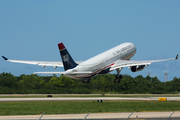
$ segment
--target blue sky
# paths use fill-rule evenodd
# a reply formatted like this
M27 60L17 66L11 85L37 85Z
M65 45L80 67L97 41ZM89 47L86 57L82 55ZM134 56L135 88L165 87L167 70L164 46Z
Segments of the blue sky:
M147 1L139 0L133 1L123 0L97 0L88 1L86 0L76 0L78 1L70 0L33 0L29 1L25 0L0 0L0 56L4 55L10 59L50 61L61 61L57 45L58 43L63 42L66 47L74 59L78 61L85 60L113 47L125 42L133 42L137 48L137 52L132 59L135 60L149 60L156 59L173 58L180 53L180 1L174 0L145 0ZM134 73L132 73L129 69L125 68L121 71L121 74L127 74L133 76L133 77L139 75L147 76L147 72L150 72L150 76L157 76L162 81L164 81L164 71L168 69L168 80L172 80L175 76L180 78L180 62L178 59L177 61L173 61L154 63L149 66L142 71ZM0 59L0 72L10 72L15 75L18 76L22 74L31 74L38 71L54 71L53 66L43 68L39 66L30 65L6 62L2 59ZM55 71L63 71L63 68L57 68Z

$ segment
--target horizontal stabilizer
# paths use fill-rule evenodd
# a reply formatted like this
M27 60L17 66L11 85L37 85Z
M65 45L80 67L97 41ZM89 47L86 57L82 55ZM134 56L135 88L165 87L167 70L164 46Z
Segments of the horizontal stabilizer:
M33 74L62 74L66 75L70 74L68 75L79 74L89 74L93 72L89 71L81 71L77 72L76 70L76 72L72 72L68 73L66 71L64 72L36 72Z
M72 74L89 74L93 72L91 71L82 71L78 72L72 72Z
M64 75L68 75L69 73L69 75L82 74L89 74L93 72L90 71L78 71L74 72L64 72Z
M64 74L64 72L36 72L33 74Z

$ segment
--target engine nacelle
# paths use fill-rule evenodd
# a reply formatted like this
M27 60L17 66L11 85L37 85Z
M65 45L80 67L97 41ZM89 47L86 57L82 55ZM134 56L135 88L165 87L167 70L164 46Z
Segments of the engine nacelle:
M132 72L135 72L143 70L145 67L145 65L140 65L142 66L132 66L131 69Z

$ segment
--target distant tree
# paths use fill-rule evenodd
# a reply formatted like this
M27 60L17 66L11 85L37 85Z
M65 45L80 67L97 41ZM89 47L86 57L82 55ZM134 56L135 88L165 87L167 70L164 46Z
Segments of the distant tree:
M4 93L8 93L6 94L10 93L14 93L13 89L16 89L17 87L18 82L16 77L10 73L4 73L4 72L0 74L0 90L1 88L0 92L1 94Z
M180 93L180 78L178 78L174 77L172 81L169 81L165 83L166 85L166 89L168 93Z
M142 94L149 94L147 93L153 94L174 93L179 93L180 91L180 78L173 78L173 80L165 83L160 81L157 77L152 77L148 76L144 77L141 75L139 75L134 78L128 75L124 75L119 84L113 82L114 78L115 80L115 75L111 74L101 75L96 76L91 79L89 83L83 83L82 80L76 80L63 76L58 77L54 75L55 76L40 76L32 74L31 75L27 75L23 74L19 76L15 76L10 73L4 73L4 72L0 74L0 94L10 94L8 93L15 94L28 94L32 93L37 94L37 93L46 94L84 94L99 93L103 94L108 93L117 93L132 94L137 93Z

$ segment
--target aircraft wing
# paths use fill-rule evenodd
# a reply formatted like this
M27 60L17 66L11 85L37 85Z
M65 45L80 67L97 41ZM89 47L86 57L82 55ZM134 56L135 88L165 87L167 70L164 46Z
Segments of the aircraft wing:
M1 56L5 59L4 60L11 62L20 63L29 64L42 66L43 68L47 66L54 66L54 68L61 67L63 67L63 63L58 61L33 61L19 60L12 60L7 58L3 56ZM83 61L77 61L78 64L82 62Z
M177 60L178 58L178 53L177 56L174 58L168 59L154 60L141 61L129 60L117 60L114 65L110 68L110 70L121 69L124 67L129 67L136 66L145 65L146 67L152 63L155 62L160 62L164 61Z

